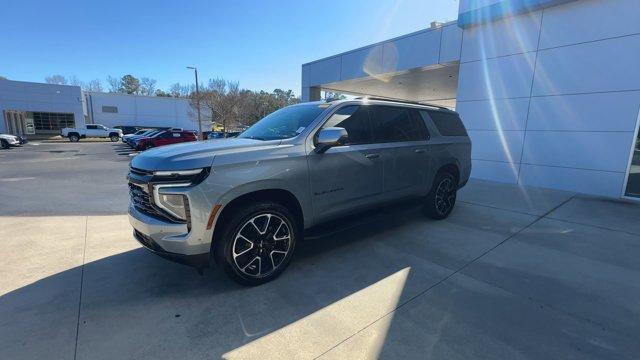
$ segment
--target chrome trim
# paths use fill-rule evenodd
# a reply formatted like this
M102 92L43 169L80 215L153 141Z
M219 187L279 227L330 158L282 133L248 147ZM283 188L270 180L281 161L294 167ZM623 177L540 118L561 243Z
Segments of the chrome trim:
M155 171L154 174L156 176L187 176L200 174L203 170L201 167L200 169L186 170L179 170L159 171Z

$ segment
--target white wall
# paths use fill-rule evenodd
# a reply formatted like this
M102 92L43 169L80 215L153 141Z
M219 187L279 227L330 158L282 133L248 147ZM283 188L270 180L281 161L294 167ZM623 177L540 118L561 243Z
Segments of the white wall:
M457 106L473 140L473 176L479 178L619 197L622 192L640 104L640 21L640 7L637 0L580 0L467 28L463 36Z
M192 130L198 130L197 118L187 99L162 97L139 96L135 95L91 92L86 94L85 99L87 103L87 112L90 116L92 107L93 122L110 127L119 125L140 126L177 127ZM117 106L118 113L103 112L102 106Z
M0 80L0 133L5 132L5 121L3 113L4 110L30 111L43 112L73 113L75 118L76 124L84 124L80 87L76 86L58 85L4 80Z
M395 73L414 69L444 65L460 60L460 48L462 36L462 30L454 23L450 23L438 28L423 30L403 36L309 63L302 65L302 101L310 101L310 88L340 81Z

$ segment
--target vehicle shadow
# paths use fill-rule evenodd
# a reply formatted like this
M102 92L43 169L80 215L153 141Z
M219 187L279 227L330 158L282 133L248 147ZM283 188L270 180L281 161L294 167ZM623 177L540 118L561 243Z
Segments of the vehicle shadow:
M375 236L415 222L427 222L416 209L394 206L333 224L344 229L301 241L298 245L296 257L287 271L275 281L258 287L243 287L232 282L217 268L210 269L201 277L191 268L163 260L141 248L123 252L87 263L83 266L66 270L0 296L0 358L71 357L77 328L77 358L136 358L217 357L277 330L301 320L405 268L407 264L380 264L370 253L374 244L368 242Z

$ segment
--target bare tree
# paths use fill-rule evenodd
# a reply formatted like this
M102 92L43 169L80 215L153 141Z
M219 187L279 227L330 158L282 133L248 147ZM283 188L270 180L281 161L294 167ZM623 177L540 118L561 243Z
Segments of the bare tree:
M53 75L45 77L45 82L48 84L53 84L64 85L68 84L68 83L67 79L63 76L58 74L54 74L56 75Z
M75 75L73 75L69 77L68 81L69 85L76 86L84 87L83 82Z
M83 89L86 91L97 92L102 92L103 90L101 81L98 79L94 79L85 84Z
M193 85L183 85L179 83L174 83L174 84L170 86L169 92L170 96L175 97L185 98L190 96L191 93L195 91L195 86Z
M146 77L142 77L140 80L140 93L143 95L151 96L155 94L157 80Z
M117 93L121 92L121 87L122 87L120 79L112 76L107 76L107 82L109 86L109 92L113 93Z

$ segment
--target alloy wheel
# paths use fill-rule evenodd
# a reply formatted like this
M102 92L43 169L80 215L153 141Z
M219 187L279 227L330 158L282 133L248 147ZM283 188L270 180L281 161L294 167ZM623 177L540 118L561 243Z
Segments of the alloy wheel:
M456 193L453 180L449 177L444 178L438 185L435 196L436 208L439 214L443 215L448 213L452 208L454 206L456 197Z
M254 278L259 278L267 276L271 274L279 268L284 262L290 250L291 238L291 231L290 227L284 219L278 215L271 213L265 213L253 217L244 223L236 234L232 246L232 255L234 263L239 271L248 276Z

